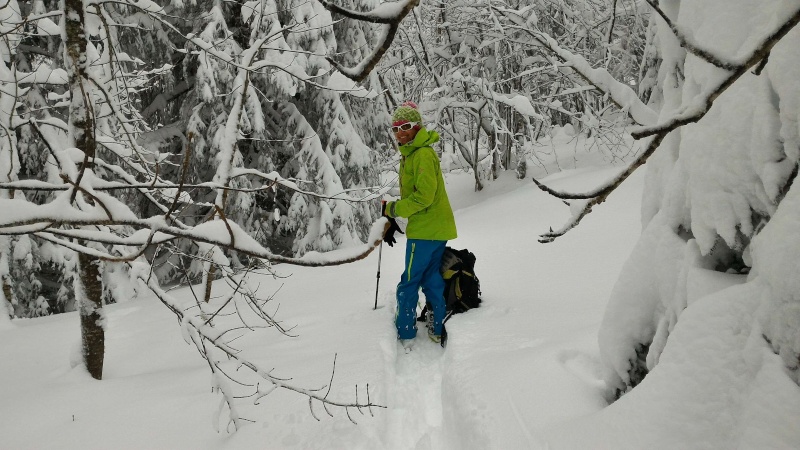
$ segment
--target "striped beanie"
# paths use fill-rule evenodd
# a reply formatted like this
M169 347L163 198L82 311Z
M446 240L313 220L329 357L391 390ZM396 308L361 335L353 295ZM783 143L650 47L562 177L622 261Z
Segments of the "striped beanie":
M410 122L422 123L422 118L416 104L410 101L405 102L395 110L392 116L393 126L398 126Z

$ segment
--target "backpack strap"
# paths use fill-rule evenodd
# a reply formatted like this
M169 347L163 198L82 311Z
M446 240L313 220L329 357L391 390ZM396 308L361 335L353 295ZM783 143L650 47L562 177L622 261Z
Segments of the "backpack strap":
M443 279L448 280L452 278L455 274L459 272L459 270L450 269L446 269L442 274Z

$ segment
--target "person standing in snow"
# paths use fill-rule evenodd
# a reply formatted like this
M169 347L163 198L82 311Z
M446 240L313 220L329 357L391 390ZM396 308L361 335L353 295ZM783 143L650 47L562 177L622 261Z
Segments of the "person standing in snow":
M447 241L457 237L456 225L445 187L438 157L431 146L439 141L439 133L423 128L421 115L414 103L406 102L395 110L392 117L392 131L398 143L401 156L399 175L401 199L387 203L383 214L390 219L391 225L383 240L391 246L395 242L394 233L400 230L393 218L401 217L408 218L405 269L397 288L397 305L396 324L399 340L410 340L416 336L416 308L421 287L432 312L428 319L428 334L431 340L443 345L446 338L443 322L446 312L444 293L445 284L440 272L440 268Z

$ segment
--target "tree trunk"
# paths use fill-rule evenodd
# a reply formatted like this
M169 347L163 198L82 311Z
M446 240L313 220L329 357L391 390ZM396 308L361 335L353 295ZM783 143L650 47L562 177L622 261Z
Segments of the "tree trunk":
M9 236L0 236L0 319L0 323L9 322L13 315L13 308L11 304L13 297L13 289L8 274L10 270L9 257L9 244L8 246Z
M65 61L69 78L71 97L69 113L69 133L72 144L84 153L85 157L78 178L75 183L79 185L84 173L93 170L93 160L96 154L95 119L92 100L90 96L91 86L86 72L88 63L84 4L82 0L64 0L64 23L66 39L65 46ZM102 379L104 352L104 335L102 309L102 287L100 275L100 261L95 257L79 253L79 283L81 288L76 293L80 314L84 363L91 376L96 379ZM77 188L72 195L73 202L78 194Z
M483 188L482 182L480 180L479 168L480 164L479 157L479 144L482 124L481 123L481 116L482 108L478 110L478 118L476 121L476 132L474 149L473 160L473 169L475 181L475 191L481 191Z
M83 357L86 368L92 377L98 380L102 379L104 356L104 320L102 312L102 286L99 267L100 262L97 258L81 253L79 257L79 281L81 289L77 290L82 338Z
M495 132L488 135L488 145L491 153L492 165L491 172L492 180L496 180L498 177L498 173L500 162L500 154L497 147L497 141Z

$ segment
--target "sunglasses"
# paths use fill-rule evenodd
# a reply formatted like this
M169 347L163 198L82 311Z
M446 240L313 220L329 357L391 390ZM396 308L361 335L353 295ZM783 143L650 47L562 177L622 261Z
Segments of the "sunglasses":
M400 131L406 131L410 130L418 124L417 122L409 122L396 126L392 126L391 129L392 133L396 133Z

